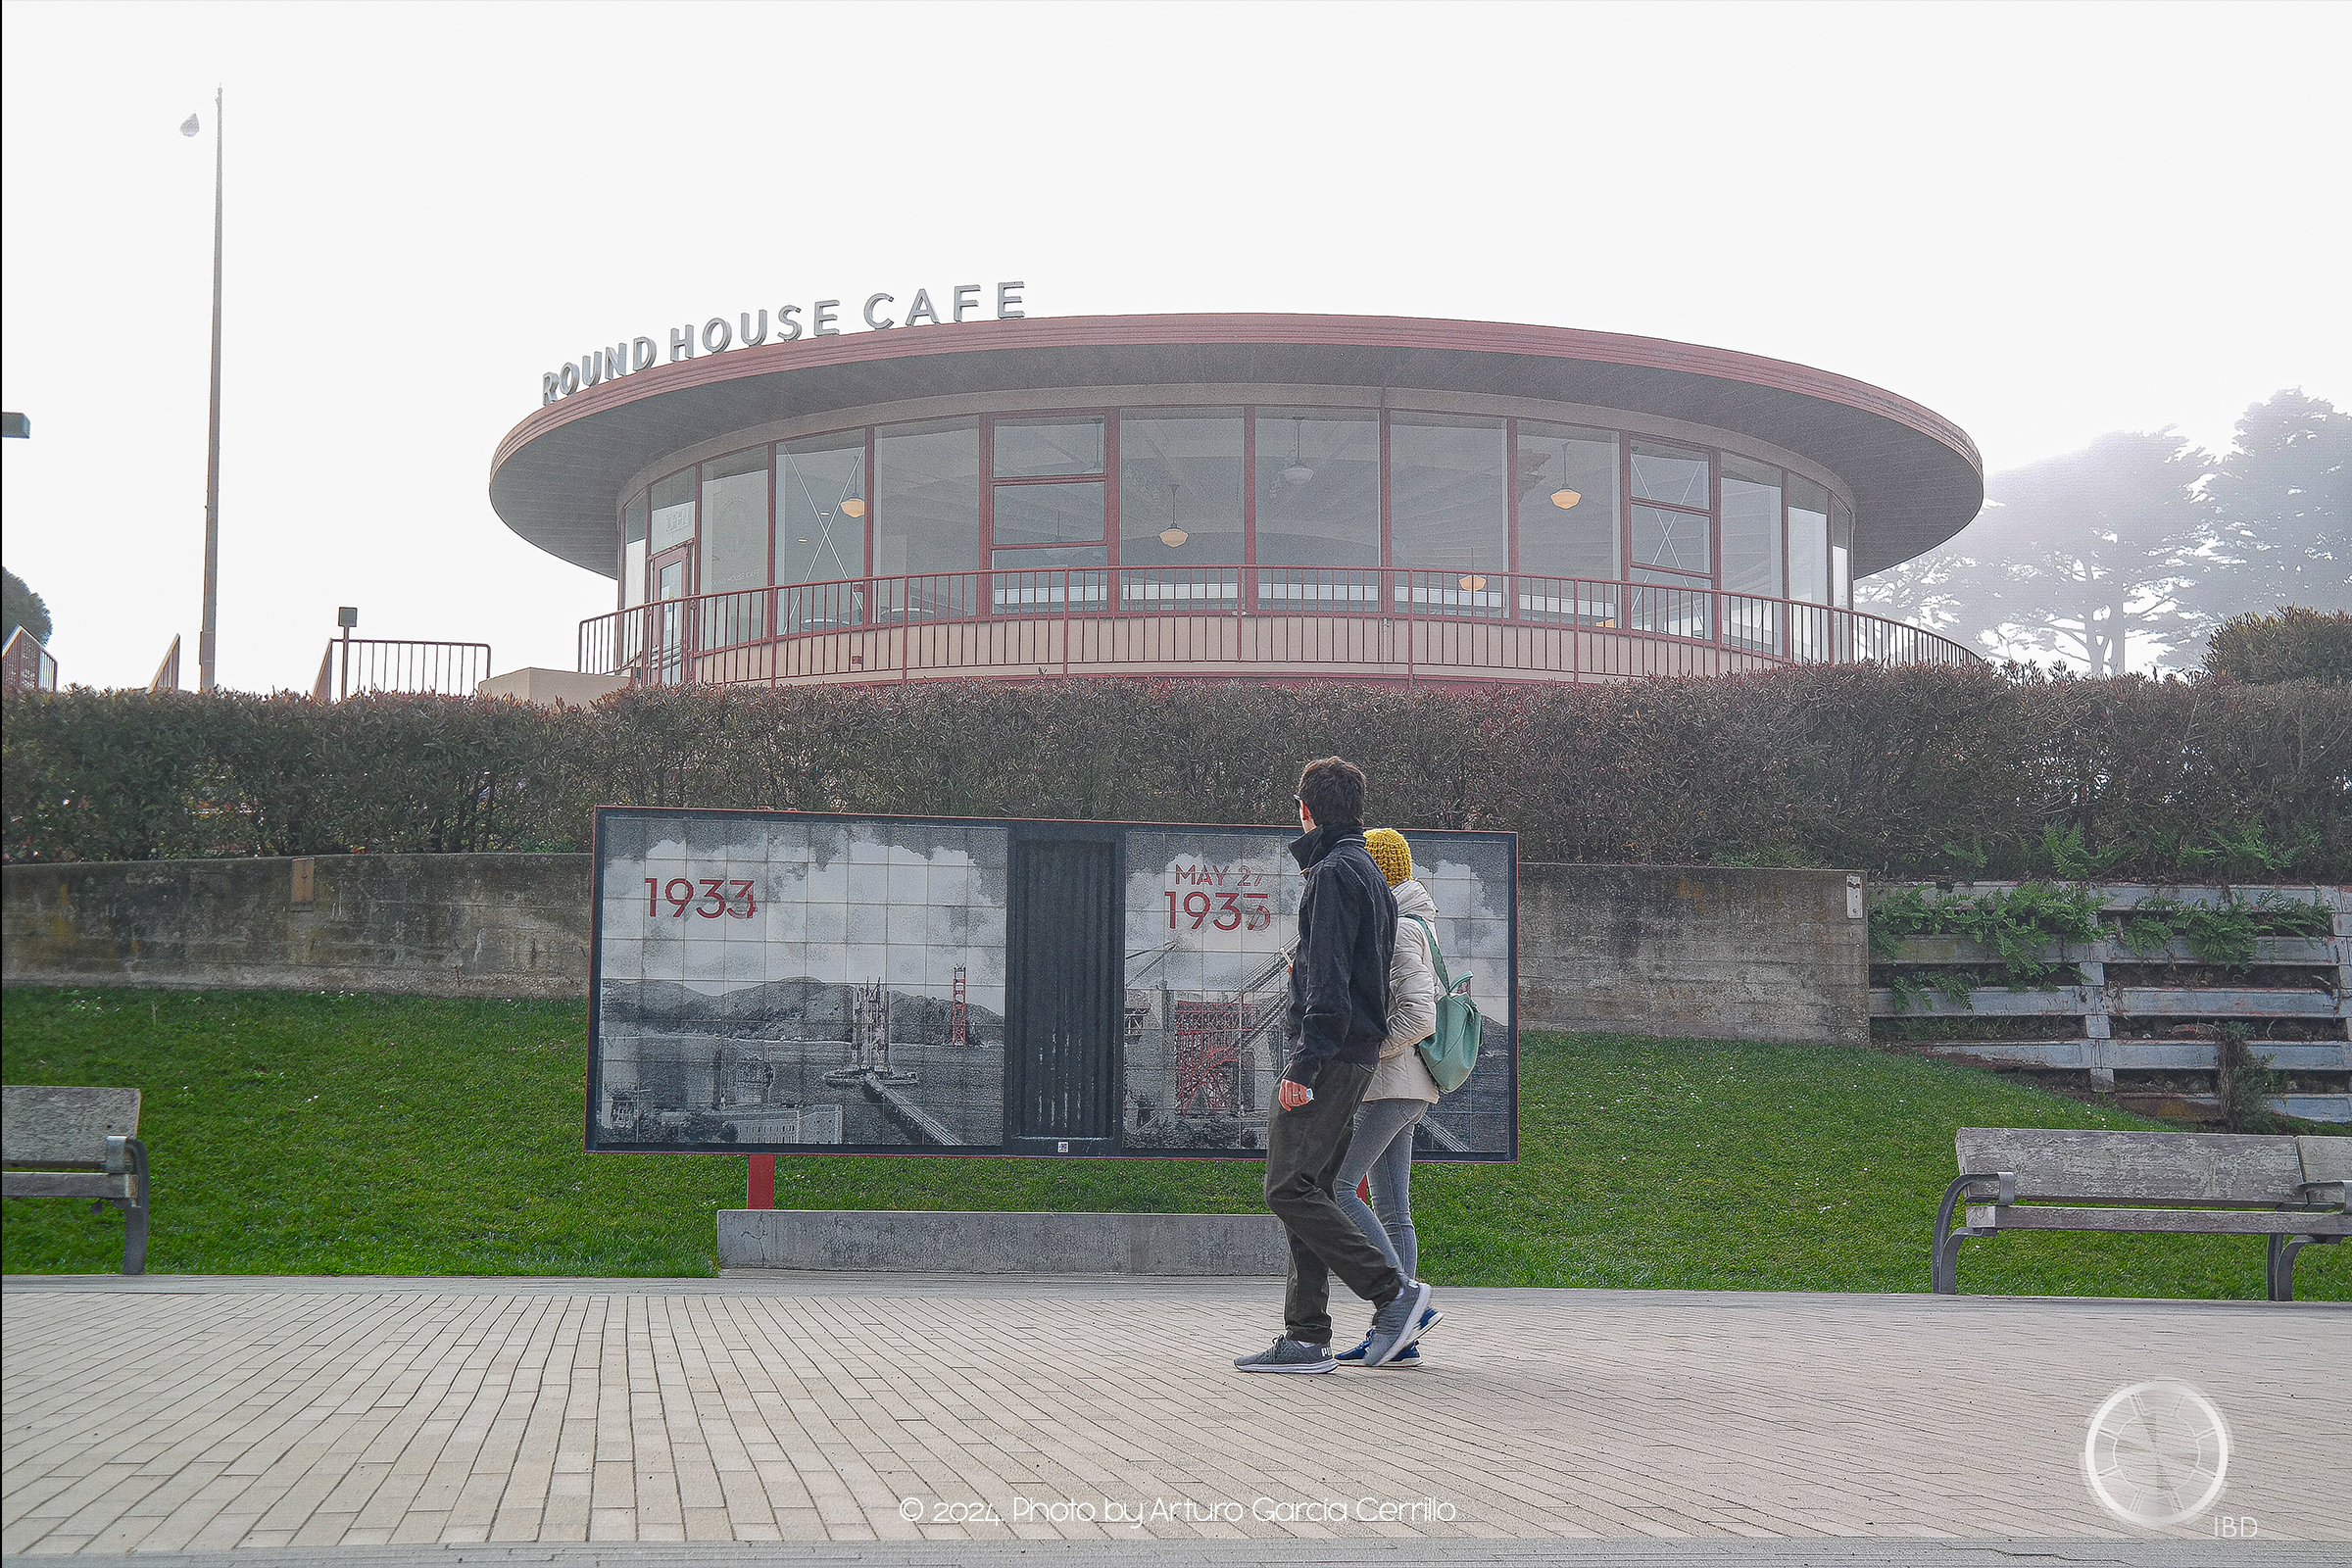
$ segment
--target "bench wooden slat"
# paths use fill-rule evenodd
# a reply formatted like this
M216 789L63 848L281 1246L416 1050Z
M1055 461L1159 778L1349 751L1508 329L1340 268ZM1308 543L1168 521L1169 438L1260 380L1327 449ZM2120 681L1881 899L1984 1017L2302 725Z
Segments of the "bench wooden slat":
M2128 1200L2182 1205L2277 1204L2302 1202L2303 1156L2293 1136L2071 1130L1962 1128L1954 1139L1958 1169L1965 1173L2016 1172L2019 1199L2051 1202Z
M136 1136L140 1109L140 1092L137 1088L36 1086L10 1085L0 1089L0 1161L11 1164L104 1166L108 1136Z
M2341 1213L2198 1209L2111 1208L2037 1205L1970 1205L1966 1222L1974 1229L2008 1231L2013 1230L2092 1231L2135 1233L2352 1236L2352 1219Z
M127 1200L132 1197L132 1178L128 1173L116 1175L75 1171L0 1171L0 1196L11 1198L48 1198Z
M2332 1200L2342 1201L2346 1196L2344 1185L2352 1182L2352 1137L2306 1135L2297 1138L2306 1184L2337 1184L2335 1192L2328 1197Z

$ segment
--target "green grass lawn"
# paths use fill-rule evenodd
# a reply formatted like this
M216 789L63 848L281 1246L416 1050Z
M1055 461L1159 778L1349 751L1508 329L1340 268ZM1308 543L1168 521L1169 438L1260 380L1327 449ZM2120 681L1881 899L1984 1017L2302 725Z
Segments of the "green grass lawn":
M139 1086L156 1203L150 1269L164 1273L708 1275L713 1270L714 1210L744 1201L741 1156L584 1154L582 1005L292 993L8 990L0 1005L7 1082ZM1959 1125L2152 1127L1990 1074L1875 1051L1535 1033L1524 1041L1521 1161L1515 1165L1423 1166L1415 1187L1425 1275L1448 1284L1926 1291L1928 1242ZM1260 1208L1257 1165L1246 1162L812 1157L780 1161L778 1203L795 1207L1249 1211ZM1968 1292L2260 1298L2262 1244L2246 1239L2013 1235L1967 1247L1961 1276ZM6 1202L5 1266L9 1272L108 1272L119 1266L121 1217L58 1200ZM2352 1260L2341 1248L2307 1250L2297 1273L2300 1297L2352 1300Z

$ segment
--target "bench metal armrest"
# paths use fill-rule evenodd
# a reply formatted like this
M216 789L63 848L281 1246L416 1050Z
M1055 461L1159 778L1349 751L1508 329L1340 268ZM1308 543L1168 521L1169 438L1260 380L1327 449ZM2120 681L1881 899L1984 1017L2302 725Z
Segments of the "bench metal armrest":
M1994 1206L2007 1206L2016 1203L2018 1193L2018 1178L2014 1171L1961 1174L1949 1184L1943 1200L1941 1224L1946 1224L1963 1196L1982 1202L1989 1197ZM1984 1190L1985 1184L1991 1184L1990 1191Z
M1932 1289L1938 1294L1957 1294L1956 1265L1960 1239L1986 1234L1964 1226L1956 1230L1951 1226L1954 1212L1964 1195L1979 1198L1991 1197L1996 1207L2015 1203L2017 1196L2017 1176L2013 1170L1987 1173L1962 1173L1948 1185L1938 1212L1932 1251ZM1981 1190L1987 1184L1992 1184L1989 1194Z
M123 1176L125 1197L115 1200L123 1209L125 1218L125 1241L122 1272L127 1275L143 1274L149 1235L150 1198L148 1153L142 1141L134 1136L107 1135L104 1168L108 1174Z
M2313 1203L2341 1212L2347 1209L2347 1194L2352 1184L2340 1179L2336 1180L2309 1181L2298 1184L2296 1191L2305 1203Z
M126 1175L130 1179L126 1184L135 1202L143 1206L146 1200L149 1171L148 1153L142 1141L135 1137L108 1134L103 1168L108 1175Z

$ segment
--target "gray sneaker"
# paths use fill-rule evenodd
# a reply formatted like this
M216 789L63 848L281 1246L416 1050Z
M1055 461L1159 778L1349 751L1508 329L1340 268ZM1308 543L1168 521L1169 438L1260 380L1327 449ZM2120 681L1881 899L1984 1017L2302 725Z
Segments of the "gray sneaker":
M1336 1370L1336 1362L1327 1345L1317 1345L1282 1338L1276 1340L1268 1350L1237 1359L1234 1364L1241 1371L1254 1373L1292 1373L1304 1374L1329 1373Z
M1431 1306L1432 1289L1424 1282L1413 1280L1406 1282L1396 1298L1375 1312L1363 1363L1370 1368L1384 1365L1417 1341L1430 1324L1424 1321L1424 1314Z

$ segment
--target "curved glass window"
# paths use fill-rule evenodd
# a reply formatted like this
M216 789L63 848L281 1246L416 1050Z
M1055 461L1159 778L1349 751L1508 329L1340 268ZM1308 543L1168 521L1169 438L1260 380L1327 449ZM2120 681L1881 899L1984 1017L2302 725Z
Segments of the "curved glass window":
M1703 452L1637 439L1630 444L1629 466L1634 504L1631 509L1631 576L1635 581L1676 588L1708 587L1713 567L1710 458ZM1702 601L1673 601L1667 619L1676 635L1705 635L1689 629Z
M766 586L768 560L768 449L762 446L702 465L701 565L699 591L705 594Z
M1783 474L1779 468L1728 454L1721 458L1719 555L1722 587L1733 596L1721 606L1724 637L1737 647L1776 653L1783 637L1781 606L1767 601L1780 599L1783 589Z
M1525 574L1613 581L1620 575L1619 446L1616 432L1521 420L1518 426L1519 568Z
M1772 598L1783 597L1782 502L1782 470L1728 454L1722 461L1721 536L1722 587L1729 592Z
M769 634L970 613L1053 602L1233 611L1247 592L1260 610L1369 609L1391 594L1422 612L1661 631L1809 657L1831 624L1757 602L1785 598L1821 607L1849 605L1854 519L1822 484L1738 454L1604 428L1428 412L1250 406L961 417L850 429L730 454L660 479L622 505L617 555L621 608L677 596L729 602L680 619L669 658ZM990 589L981 572L1032 574ZM1718 608L1707 589L1740 596Z
M1828 545L1829 494L1824 486L1791 476L1788 491L1788 598L1823 605L1831 603Z
M1099 482L998 486L994 493L993 544L1001 560L1007 547L1035 546L1101 545L1104 542L1104 486Z
M1378 417L1371 413L1263 409L1257 412L1255 438L1255 560L1263 564L1377 569L1381 565L1380 441Z
M1632 517L1632 540L1636 581L1666 581L1645 568L1687 576L1706 577L1711 571L1710 523L1704 513L1689 513L1643 505L1635 505Z
M702 465L699 594L727 596L706 601L702 640L706 647L733 646L764 635L766 595L747 591L766 588L768 571L768 447L760 446Z
M648 555L649 510L647 496L640 494L629 501L623 510L620 567L621 605L624 610L644 603Z
M1506 433L1502 419L1400 413L1391 416L1390 450L1391 564L1453 572L1501 572L1507 565Z
M875 434L875 572L884 576L943 574L970 571L979 567L979 426L974 419L877 427Z
M998 550L992 556L992 568L1017 571L1067 568L1101 568L1107 565L1107 549L1103 546L1060 548L1029 548Z
M1119 510L1122 566L1129 569L1200 564L1240 564L1244 556L1244 423L1238 410L1121 414L1119 428Z
M657 481L651 488L650 550L656 556L692 541L695 534L697 471L689 469Z
M1706 454L1636 439L1630 461L1633 496L1637 499L1703 510L1709 506L1709 473Z
M994 425L993 472L999 478L1054 476L1100 473L1103 467L1103 418L1056 416L1044 418L999 418Z
M776 516L776 580L784 585L858 578L865 575L865 431L859 430L783 444L778 451Z
M1833 505L1831 531L1831 581L1832 603L1840 609L1851 609L1851 554L1852 520L1850 514L1840 501Z

